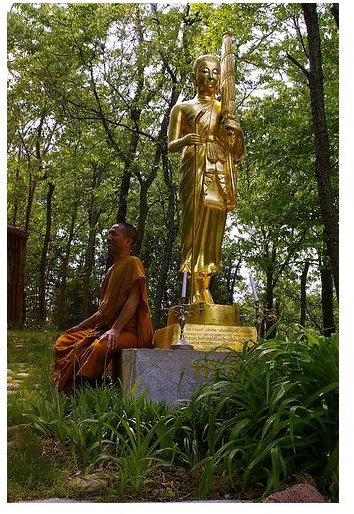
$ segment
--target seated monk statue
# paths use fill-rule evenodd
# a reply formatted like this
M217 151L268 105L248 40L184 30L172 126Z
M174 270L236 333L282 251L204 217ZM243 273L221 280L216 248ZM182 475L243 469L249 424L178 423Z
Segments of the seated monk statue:
M129 255L136 238L136 230L131 224L121 223L112 226L108 233L108 247L114 259L114 263L108 270L103 282L99 307L97 311L78 325L69 329L57 339L54 348L53 380L57 389L68 394L72 392L74 383L87 383L92 384L101 380L104 372L114 353L120 349L135 348L152 348L153 330L152 323L148 307L147 287L143 264L137 257Z

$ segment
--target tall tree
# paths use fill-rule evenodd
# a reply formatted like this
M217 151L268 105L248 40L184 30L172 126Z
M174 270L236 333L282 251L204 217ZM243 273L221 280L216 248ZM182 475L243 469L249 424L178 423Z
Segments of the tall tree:
M46 321L46 285L47 265L48 261L47 256L51 235L52 213L52 200L55 188L54 184L50 181L48 184L48 189L46 197L46 226L41 256L40 265L39 298L39 305L38 320L42 323Z
M307 30L308 51L304 48L309 61L309 70L290 54L288 56L301 70L306 75L310 91L312 118L315 141L315 170L320 208L324 226L324 236L332 268L337 298L339 300L339 233L338 212L332 188L331 180L332 170L330 148L325 106L320 31L316 4L303 3L302 8Z
M14 4L9 15L8 167L9 173L9 220L29 229L27 253L27 294L29 322L33 318L44 290L47 319L57 319L62 324L77 320L82 308L86 309L98 292L106 260L104 229L119 219L127 219L138 226L137 252L144 261L148 277L151 307L156 327L161 323L161 303L169 305L177 300L180 291L179 248L178 162L166 149L166 131L170 109L177 100L191 98L193 94L189 73L193 59L203 52L219 54L222 33L228 28L235 36L239 113L246 135L248 154L239 172L239 209L229 217L230 234L243 232L238 238L225 239L224 268L215 284L222 303L238 296L244 300L251 318L252 310L246 281L237 280L245 268L252 268L264 291L261 295L266 309L279 296L286 320L298 320L300 315L300 276L307 259L312 262L315 249L321 248L322 220L313 169L314 155L311 126L310 93L303 72L284 57L286 51L307 69L302 44L307 39L298 37L305 29L300 4L63 4ZM332 169L331 179L335 204L338 139L336 121L337 29L329 5L318 7L324 76L325 103ZM306 323L319 327L319 269L311 266L307 278L311 291L307 287ZM49 184L54 186L50 212L48 200ZM93 169L101 170L99 178L93 186ZM44 266L42 276L38 264L42 260Z

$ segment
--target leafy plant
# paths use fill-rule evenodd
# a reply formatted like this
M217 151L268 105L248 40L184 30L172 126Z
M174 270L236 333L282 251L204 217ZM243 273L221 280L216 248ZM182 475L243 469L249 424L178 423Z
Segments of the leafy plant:
M136 398L136 394L139 384L137 382L130 391L123 396L122 407L120 413L116 413L114 423L103 423L107 430L107 438L103 442L106 447L106 452L101 454L98 460L102 460L109 465L113 465L118 470L112 474L117 478L116 487L119 495L128 488L138 492L146 483L150 472L160 466L169 466L173 460L174 451L173 438L174 429L173 417L166 415L167 407L163 404L155 404L147 400L144 394Z
M160 466L184 466L192 470L199 483L199 496L208 497L216 478L221 477L236 491L261 482L266 493L276 489L284 482L288 483L297 475L308 473L315 479L319 487L334 499L338 498L338 361L339 345L337 336L325 339L298 329L296 338L285 337L261 342L241 352L230 351L226 359L211 371L210 381L193 395L190 401L178 409L151 402L140 390L137 382L129 392L110 386L79 389L70 399L53 390L46 396L41 396L33 404L32 414L27 417L41 433L52 434L70 448L74 460L79 467L107 466L112 474L114 494L123 497L128 490L134 491L143 490L150 480L150 474Z
M237 478L241 478L244 486L260 481L264 483L266 492L276 489L280 483L299 473L310 473L322 488L330 481L334 485L336 481L335 475L338 462L338 339L335 335L331 339L317 338L300 330L296 339L291 341L287 339L264 341L249 350L238 354L238 359L230 359L230 364L218 372L219 380L200 389L193 397L189 405L184 411L184 424L193 428L193 433L197 434L196 445L205 449L204 456L194 469L205 468L200 476L200 490L203 495L208 494L215 473L226 473L231 483ZM183 459L184 453L182 448L181 453Z

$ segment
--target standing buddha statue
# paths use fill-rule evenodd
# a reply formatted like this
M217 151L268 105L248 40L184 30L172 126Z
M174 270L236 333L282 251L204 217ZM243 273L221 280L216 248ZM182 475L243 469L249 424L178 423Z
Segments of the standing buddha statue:
M196 92L194 99L175 104L171 112L168 137L168 148L170 152L181 152L180 171L180 186L179 191L182 210L181 219L182 260L180 270L189 274L190 279L191 303L204 302L208 304L214 304L209 288L211 277L216 274L221 264L221 248L225 227L227 212L236 206L236 194L234 182L234 167L245 155L244 137L236 116L229 112L228 117L223 113L221 104L216 98L220 85L221 62L212 55L203 55L194 60L192 76Z

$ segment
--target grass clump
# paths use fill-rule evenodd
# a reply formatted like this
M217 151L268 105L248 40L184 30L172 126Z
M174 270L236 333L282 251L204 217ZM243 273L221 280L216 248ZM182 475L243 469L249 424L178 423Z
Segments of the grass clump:
M43 332L24 330L15 330L8 333L7 362L9 371L13 377L20 377L19 373L27 372L28 376L22 377L21 383L15 393L8 395L7 409L8 437L7 465L8 477L8 501L10 502L54 496L67 497L67 488L65 480L73 466L69 456L64 456L55 438L43 438L31 424L25 415L31 412L33 402L47 394L51 387L50 380L50 368L52 357L52 345L55 336L55 332Z
M310 474L323 494L331 496L335 502L338 497L338 337L318 338L299 329L296 337L264 341L242 352L229 351L224 361L211 370L211 380L193 395L190 401L178 409L149 401L144 394L138 395L138 383L128 394L123 394L121 389L106 383L103 387L78 389L70 398L58 392L48 383L28 402L25 419L44 440L50 438L58 442L67 453L66 461L57 472L58 476L76 470L86 473L94 471L106 471L110 478L105 491L99 493L113 501L131 501L135 498L148 499L157 476L165 477L175 473L189 477L189 498L208 498L215 494L215 488L226 490L237 498L242 490L260 490L258 497L293 482L298 475ZM58 480L57 491L64 495L63 480ZM171 498L175 494L171 479L168 492ZM38 474L37 491L47 482L43 477L42 486ZM13 485L16 474L14 470L10 474Z
M286 482L297 475L307 473L312 475L322 492L330 492L337 499L338 467L338 338L316 338L301 331L296 338L265 341L236 356L240 359L231 359L228 366L217 370L218 379L196 393L184 411L184 423L191 431L185 430L184 439L188 438L188 448L199 448L196 469L202 465L204 469L200 482L200 492L205 495L211 490L213 476L218 472L226 475L236 490L241 485L248 486L252 483L262 482L266 493L277 489L281 482Z

